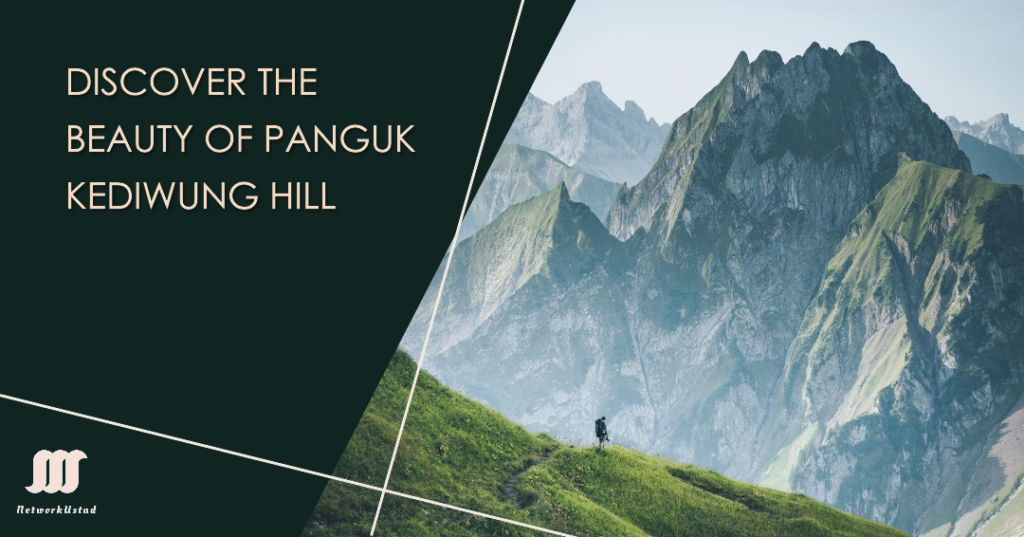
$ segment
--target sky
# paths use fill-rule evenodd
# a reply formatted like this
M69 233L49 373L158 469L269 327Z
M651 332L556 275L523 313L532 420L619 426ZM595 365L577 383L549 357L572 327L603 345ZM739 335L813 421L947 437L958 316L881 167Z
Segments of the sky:
M631 99L659 122L671 122L685 112L722 79L740 51L746 51L751 62L763 48L778 51L785 61L804 52L812 42L841 51L851 42L868 40L891 59L901 76L940 117L951 115L974 123L1000 113L1008 113L1013 124L1024 126L1024 1L858 1L836 0L806 1L691 1L578 0L569 16L533 86L533 94L551 103L575 91L582 83L599 80L606 94L621 107Z

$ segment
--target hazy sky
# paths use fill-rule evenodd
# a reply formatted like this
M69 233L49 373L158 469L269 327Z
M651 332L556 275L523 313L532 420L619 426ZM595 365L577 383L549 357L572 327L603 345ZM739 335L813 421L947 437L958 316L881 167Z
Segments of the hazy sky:
M803 53L812 42L841 51L851 42L867 39L890 58L903 78L940 117L951 115L974 122L1005 111L1015 125L1024 127L1024 1L970 1L948 2L914 1L682 1L578 0L534 84L533 94L551 103L571 93L587 80L601 81L605 93L621 107L627 99L634 101L660 122L670 122L690 108L723 77L740 51L746 51L752 61L762 49L776 50L786 60Z

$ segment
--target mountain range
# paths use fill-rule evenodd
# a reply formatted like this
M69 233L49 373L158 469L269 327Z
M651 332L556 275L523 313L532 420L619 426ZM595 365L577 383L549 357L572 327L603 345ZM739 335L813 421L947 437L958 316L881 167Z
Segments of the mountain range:
M1010 123L1008 114L1000 113L984 121L980 121L972 124L965 121L959 121L955 116L946 116L945 121L952 130L963 132L1006 151L1020 155L1024 155L1024 131Z
M1024 155L1012 153L991 144L982 141L964 132L954 130L953 135L960 149L969 157L974 171L979 174L984 174L990 177L995 181L1007 184L1024 184Z
M605 95L599 82L590 82L583 85L574 93L552 104L548 103L529 93L504 141L547 152L575 169L618 183L634 184L644 177L658 157L668 132L669 124L658 124L653 118L647 119L642 109L634 101L625 101L625 108L621 109Z
M598 218L604 219L621 185L616 184L572 168L546 152L512 144L503 144L490 167L463 221L459 240L468 237L493 220L511 205L549 191L560 183L565 184L572 199L586 204Z
M1021 483L1024 469L1024 190L972 174L972 163L948 128L901 78L895 66L870 43L858 41L841 52L815 45L788 61L767 50L751 61L741 53L720 83L673 123L640 183L618 190L603 222L563 184L508 208L456 247L424 364L439 380L530 429L571 442L589 441L594 416L608 415L615 440L644 452L717 470L729 477L796 492L916 535L995 535L998 528L1024 523ZM593 82L554 106L528 98L508 140L540 140L589 123L560 111L596 101ZM401 343L404 348L420 349L441 278L437 274ZM581 160L543 149L578 168Z

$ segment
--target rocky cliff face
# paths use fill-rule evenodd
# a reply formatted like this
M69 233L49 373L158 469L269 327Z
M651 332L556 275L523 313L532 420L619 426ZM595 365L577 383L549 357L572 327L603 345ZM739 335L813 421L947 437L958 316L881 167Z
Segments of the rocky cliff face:
M773 400L761 444L769 452L795 442L801 449L798 459L768 469L769 479L782 477L791 487L844 509L919 534L946 527L981 505L1004 500L1023 469L1020 460L987 475L971 487L999 426L1024 395L1024 361L1019 354L1024 335L1024 190L924 162L906 162L874 200L857 215L824 272L818 292L807 310L799 335L789 349L784 380ZM960 521L961 532L971 525Z
M1022 274L1002 266L1018 256L1009 237L992 235L995 220L1011 234L1021 227L1021 190L976 178L947 127L900 78L894 66L869 43L854 43L842 53L815 45L785 64L776 53L763 52L752 62L741 54L722 82L673 125L660 157L641 183L619 192L603 226L560 190L515 206L457 248L425 366L440 379L532 429L581 443L590 440L593 416L609 415L613 439L649 452L710 467L735 477L803 491L857 513L912 530L932 524L934 497L920 494L954 478L907 474L881 485L885 465L924 453L899 451L916 442L932 447L960 445L1004 419L1017 384L991 382L999 367L1008 380L1021 357L998 350L984 356L998 364L981 376L945 374L951 355L958 364L975 363L983 351L1019 337L1017 324L990 319L1022 310ZM841 286L855 256L837 257L868 229L905 261L892 266L924 276L924 282L905 292L866 276L847 289ZM920 224L918 232L899 235L864 215L884 207ZM435 281L402 343L418 350L436 291ZM919 177L916 188L898 189L908 175L946 178L941 189ZM892 498L926 497L899 511L905 517L893 519ZM910 432L907 422L930 435L891 439L887 427ZM884 455L866 456L848 446L877 446ZM838 303L849 310L851 320L826 313ZM909 172L908 166L931 166L943 172Z
M965 121L959 121L955 116L948 116L944 119L951 129L969 134L985 142L1015 154L1024 155L1024 131L1010 123L1008 114L1000 113L991 118L973 124Z
M644 177L658 157L667 134L668 124L659 125L653 118L647 119L642 109L634 101L626 101L625 110L621 109L605 95L599 82L590 82L581 86L577 91L553 104L547 103L529 93L504 142L545 151L574 168L616 183L634 184Z
M966 171L969 165L945 126L900 78L894 66L869 43L855 43L843 53L814 46L784 65L776 54L764 52L752 64L742 55L721 84L675 124L660 161L640 185L620 194L608 217L609 230L621 240L644 228L642 255L650 267L638 268L631 296L636 297L631 330L640 359L648 365L654 415L659 415L658 442L649 448L692 459L735 475L748 475L759 462L757 435L788 352L827 263L850 222L894 173L899 152Z
M511 144L503 144L488 171L464 219L459 239L468 237L493 220L510 206L551 190L560 183L564 183L572 200L586 204L600 220L604 219L617 192L622 186L572 168L545 152Z

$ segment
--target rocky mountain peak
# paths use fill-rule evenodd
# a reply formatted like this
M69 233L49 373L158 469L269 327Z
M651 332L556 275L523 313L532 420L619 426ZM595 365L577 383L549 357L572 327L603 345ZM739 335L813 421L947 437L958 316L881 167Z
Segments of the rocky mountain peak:
M749 65L748 57L745 51L740 51L736 59L733 64L732 69L733 71L742 70L746 70Z
M593 114L612 113L622 113L618 106L603 92L603 88L600 82L592 81L583 84L571 95L556 104L562 111L570 115L586 113L577 109L581 107L588 110Z
M575 93L586 95L588 94L593 95L604 95L603 91L603 87L599 81L590 81L583 84L579 87Z
M875 46L870 41L859 41L850 44L845 48L843 54L851 54L858 57L868 54L877 54L878 52ZM818 44L815 43L813 46Z
M914 159L930 161L970 172L970 163L941 121L901 77L887 57L867 41L849 44L844 53L815 44L785 64L777 52L764 50L751 65L741 52L722 81L674 123L664 153L645 179L623 195L608 213L607 228L618 239L625 240L642 226L652 233L658 228L667 233L679 232L675 220L694 211L685 209L687 193L697 183L712 192L721 190L723 183L739 197L752 197L751 204L761 210L771 206L763 195L767 191L784 198L788 188L779 183L797 180L794 174L775 169L757 181L768 184L744 191L733 180L746 169L785 167L785 162L802 161L818 165L846 167L869 180L850 185L847 194L858 192L849 201L851 208L873 194L893 172L892 157L901 150ZM775 202L800 209L800 201L779 199Z
M559 205L567 205L571 201L568 189L564 181L560 181L554 189L558 191L557 198Z
M635 121L642 122L646 122L646 115L641 107L633 101L627 100L625 103L624 110L625 114L631 119ZM652 122L653 118L651 118Z
M676 229L673 223L683 212L687 190L693 187L695 179L720 183L749 166L779 166L788 160L828 162L857 169L857 174L872 179L850 188L860 192L855 198L870 197L894 170L888 164L896 152L905 151L914 159L932 161L949 167L970 171L970 164L942 122L899 76L895 66L868 41L852 43L842 53L812 44L805 53L784 64L777 53L764 50L751 65L741 53L721 82L674 124L659 162L643 181L623 197L626 206L612 205L607 226L622 241L642 226L654 232L656 214L664 220L661 227L668 232ZM770 174L768 189L781 195L784 190L776 181L792 181L795 176L779 171ZM761 189L742 190L730 187L737 195L748 196ZM751 200L754 206L767 207L763 200ZM705 188L716 190L720 188L709 183Z
M615 182L636 183L648 172L657 158L668 132L668 127L647 119L642 109L635 102L627 101L623 110L603 92L602 85L595 80L581 85L575 92L551 105L532 95L526 99L504 142L547 152L573 168Z
M754 62L750 65L749 71L760 79L767 80L786 64L779 53L773 51L763 50L757 57Z
M1007 113L999 113L984 121L980 121L973 124L967 121L960 121L954 116L948 116L944 119L950 129L968 134L984 142L1018 155L1024 155L1024 131L1011 123Z

